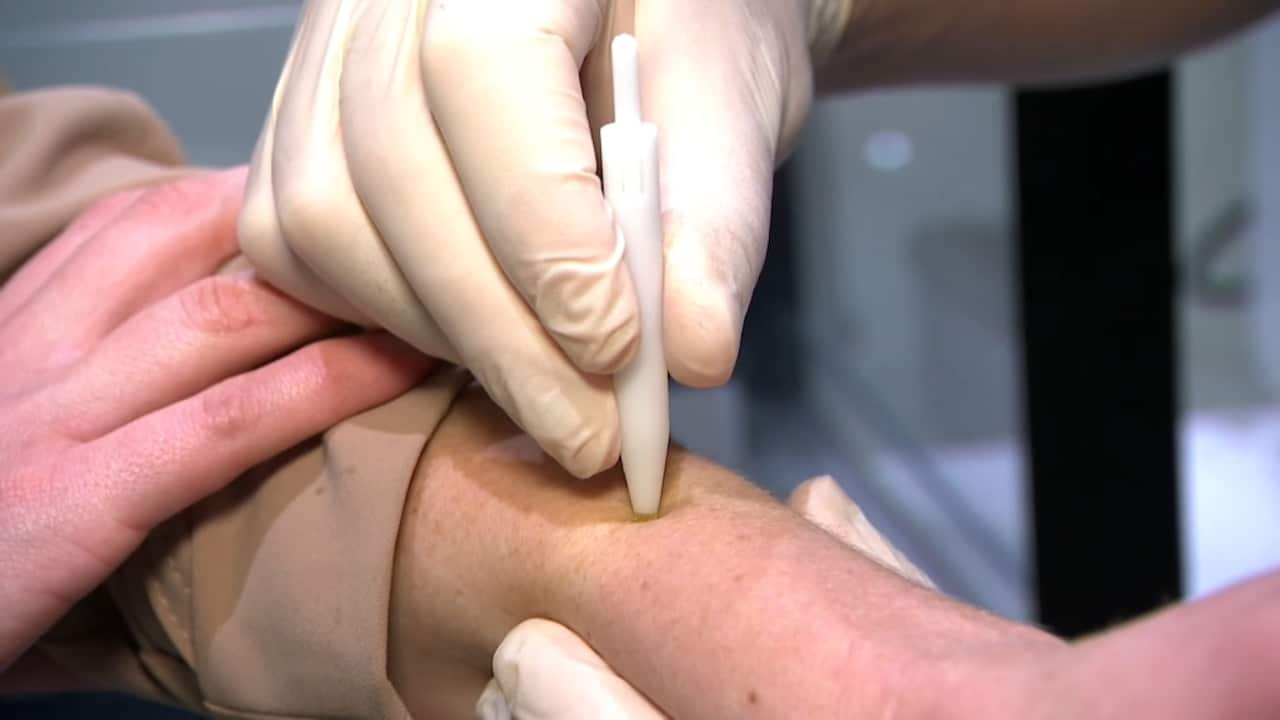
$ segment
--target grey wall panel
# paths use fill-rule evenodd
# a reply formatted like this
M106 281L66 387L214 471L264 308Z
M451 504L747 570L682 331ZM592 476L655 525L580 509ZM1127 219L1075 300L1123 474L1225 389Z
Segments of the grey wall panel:
M277 6L299 6L299 0L189 0L0 0L0 30L60 26L69 23L111 19L181 15L196 12L219 11Z
M271 95L291 37L291 28L269 28L257 30L178 37L159 37L130 42L110 42L36 49L0 50L0 70L18 90L55 85L74 84L98 84L131 89L149 100L176 130L193 162L208 164L232 164L248 160L269 104Z
M0 75L18 90L66 84L96 84L135 90L155 106L177 131L193 162L217 166L247 161L257 136L297 18L299 2L279 0L0 0Z

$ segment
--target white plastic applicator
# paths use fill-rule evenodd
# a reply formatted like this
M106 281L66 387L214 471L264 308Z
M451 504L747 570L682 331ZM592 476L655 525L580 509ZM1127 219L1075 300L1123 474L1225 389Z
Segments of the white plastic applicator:
M638 300L640 331L639 347L633 361L613 377L620 417L622 465L634 513L641 516L655 516L659 510L669 439L668 375L663 344L663 244L658 172L657 128L641 119L637 43L632 35L617 35L612 44L614 122L601 128L601 152L605 195L611 205L625 244L625 258Z

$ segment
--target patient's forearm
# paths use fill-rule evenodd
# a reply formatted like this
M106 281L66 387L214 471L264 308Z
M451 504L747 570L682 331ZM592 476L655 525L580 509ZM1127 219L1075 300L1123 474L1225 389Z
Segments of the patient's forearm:
M1173 55L1209 43L1280 7L1276 0L1234 0L1220 3L1201 0L1070 0L854 0L853 16L844 42L823 73L824 86L835 89L906 83L959 81L1044 82L1084 79L1130 70L1169 60Z
M392 677L413 708L440 708L442 698L454 713L466 713L488 677L490 656L509 628L530 616L550 617L579 632L627 679L676 717L810 717L883 712L921 700L947 657L978 654L1004 658L1056 648L1058 641L960 606L904 580L841 545L734 475L680 451L672 454L662 518L646 523L632 522L621 477L615 472L585 482L571 478L546 459L476 392L463 398L434 438L420 466L402 524L393 606Z

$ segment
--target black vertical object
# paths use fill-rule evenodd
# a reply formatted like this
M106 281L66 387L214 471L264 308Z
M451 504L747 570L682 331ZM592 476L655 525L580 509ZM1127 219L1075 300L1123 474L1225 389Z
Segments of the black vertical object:
M1181 591L1178 492L1174 243L1172 230L1171 79L1167 72L1112 85L1079 90L1019 92L1016 103L1022 325L1039 619L1047 627L1070 638L1091 632L1176 599Z
M791 217L788 178L791 166L787 163L775 173L772 194L772 211L766 255L744 322L737 376L752 396L793 402L801 390L806 370L801 352L800 326L794 245L789 236L795 224Z

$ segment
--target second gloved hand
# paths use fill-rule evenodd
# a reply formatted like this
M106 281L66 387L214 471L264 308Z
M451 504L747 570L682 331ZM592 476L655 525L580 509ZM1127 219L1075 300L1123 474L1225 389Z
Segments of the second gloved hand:
M773 167L796 136L812 98L811 50L830 47L842 32L849 0L311 0L305 6L255 157L240 228L243 248L263 276L300 299L347 319L383 327L425 351L467 366L499 405L569 471L584 477L615 463L619 448L617 413L608 376L627 363L637 344L636 304L619 236L597 177L594 135L611 113L607 43L618 32L633 32L640 42L644 115L660 127L666 261L664 323L668 364L676 379L693 386L719 385L733 371L744 314L764 255Z

